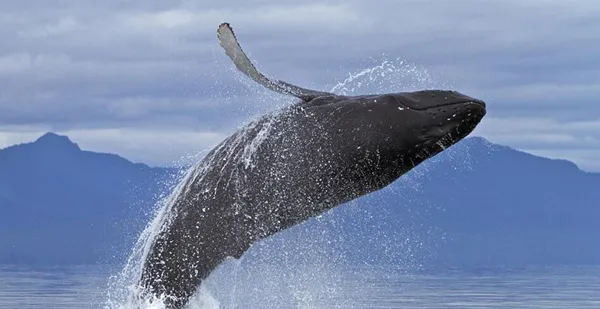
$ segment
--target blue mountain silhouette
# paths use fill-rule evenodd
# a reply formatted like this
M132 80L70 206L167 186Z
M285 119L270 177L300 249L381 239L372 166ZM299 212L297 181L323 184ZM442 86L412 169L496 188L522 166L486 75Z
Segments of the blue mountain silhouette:
M600 263L600 174L581 171L571 162L538 157L503 146L492 144L481 138L468 138L422 165L387 188L336 209L255 245L247 255L248 260L275 261L294 257L295 262L310 262L315 257L342 260L352 263L393 263L411 266L424 264L457 266ZM139 231L147 222L149 213L159 196L168 192L177 170L136 164L116 155L83 151L65 136L47 133L34 142L8 147L0 152L0 263L56 264L75 263L110 263L122 261Z
M109 260L115 255L120 256L126 247L130 245L132 236L144 223L139 221L155 199L155 193L161 190L161 181L167 181L171 170L149 167L142 164L135 164L116 155L83 151L66 137L48 132L34 142L12 146L0 151L0 261L19 263L85 263Z

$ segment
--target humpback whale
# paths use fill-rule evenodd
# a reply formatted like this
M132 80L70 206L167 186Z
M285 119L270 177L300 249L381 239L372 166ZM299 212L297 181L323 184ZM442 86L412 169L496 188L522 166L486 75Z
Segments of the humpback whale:
M242 49L230 25L224 22L218 27L217 36L225 52L239 71L266 88L299 99L295 103L256 119L232 134L199 160L183 180L160 224L160 229L148 247L139 280L146 296L163 297L167 308L183 308L204 279L227 258L240 258L253 243L347 202L385 187L418 165L469 135L487 113L484 101L454 91L437 90L346 96L304 88L265 76L256 69Z

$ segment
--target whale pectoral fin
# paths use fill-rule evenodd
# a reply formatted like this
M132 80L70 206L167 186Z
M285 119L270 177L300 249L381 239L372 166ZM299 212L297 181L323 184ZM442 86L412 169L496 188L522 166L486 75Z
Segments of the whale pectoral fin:
M259 84L273 91L283 94L295 96L305 101L309 101L315 98L323 96L332 96L335 94L307 89L287 83L282 81L269 79L258 71L249 59L239 44L231 26L227 23L222 23L219 27L217 33L218 38L227 55L233 62L238 70L239 70Z

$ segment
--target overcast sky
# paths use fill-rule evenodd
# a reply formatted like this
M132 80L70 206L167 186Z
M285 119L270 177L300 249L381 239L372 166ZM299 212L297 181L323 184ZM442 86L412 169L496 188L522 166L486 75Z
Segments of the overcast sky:
M135 1L131 0L20 0L0 1L0 147L33 140L48 130L68 135L84 149L117 153L131 160L156 165L171 164L183 155L197 153L220 141L244 122L268 110L293 102L290 98L269 94L237 73L218 44L215 28L224 20L231 23L243 47L266 75L306 87L329 91L338 83L366 69L371 71L347 83L344 91L351 93L393 92L429 88L453 89L488 101L488 114L474 134L495 142L545 156L569 159L585 170L600 171L600 6L600 0L506 0L500 1L466 0L290 1L232 0L228 1L164 0Z

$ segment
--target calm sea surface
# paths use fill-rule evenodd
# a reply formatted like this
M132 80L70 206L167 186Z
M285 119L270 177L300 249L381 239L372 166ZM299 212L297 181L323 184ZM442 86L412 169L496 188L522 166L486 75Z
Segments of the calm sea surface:
M559 308L563 309L588 308L600 308L600 267L553 267L545 268L505 269L478 271L447 271L435 274L408 275L398 272L365 268L344 271L316 270L309 276L271 270L262 270L253 275L230 273L214 280L210 289L218 291L211 294L220 304L220 308ZM80 309L103 307L109 270L102 267L72 267L34 268L7 266L0 266L0 308L22 309L29 308L75 308Z

